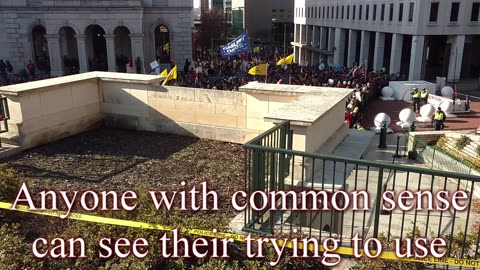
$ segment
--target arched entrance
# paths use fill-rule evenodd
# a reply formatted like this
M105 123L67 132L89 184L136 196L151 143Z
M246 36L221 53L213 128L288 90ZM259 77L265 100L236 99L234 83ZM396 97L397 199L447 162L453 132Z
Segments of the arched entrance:
M156 58L160 60L158 61L161 63L169 63L170 61L170 48L169 29L164 25L160 25L155 28L155 42Z
M89 71L107 71L108 69L107 49L105 37L105 31L101 26L97 25L89 25L85 31L86 37L86 45L87 55L89 63Z
M46 34L46 28L40 25L36 25L32 30L32 37L34 57L33 62L36 66L36 69L42 73L49 73L50 69L49 56L48 48L48 44L47 40L45 36Z
M60 54L61 52L63 71L64 75L68 75L75 74L79 72L78 51L76 38L75 37L76 33L74 29L70 27L66 26L59 29L60 43Z
M130 32L128 28L124 26L119 26L114 29L115 41L115 53L117 69L118 72L127 72L126 66L132 57L132 53L131 40L129 36Z

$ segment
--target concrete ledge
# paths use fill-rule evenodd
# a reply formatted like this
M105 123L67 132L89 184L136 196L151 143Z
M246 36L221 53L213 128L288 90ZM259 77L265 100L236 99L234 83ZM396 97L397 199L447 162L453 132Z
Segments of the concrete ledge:
M0 87L0 94L14 96L18 96L29 92L35 90L46 88L57 87L61 85L74 83L80 81L98 79L104 81L124 82L140 84L146 84L150 85L156 83L158 83L163 80L161 77L152 75L129 74L109 72L89 72L79 74L61 77L42 80Z

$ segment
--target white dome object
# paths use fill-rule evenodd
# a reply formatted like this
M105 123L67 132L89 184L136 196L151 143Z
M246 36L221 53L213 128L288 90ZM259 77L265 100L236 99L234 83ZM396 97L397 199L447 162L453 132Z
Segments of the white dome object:
M376 115L374 119L374 123L375 127L380 128L382 127L382 123L385 122L387 127L390 125L391 121L391 119L387 114L383 113L380 113Z
M412 124L415 120L416 119L416 115L413 111L412 109L406 108L407 109L403 109L399 114L399 120L404 123Z
M453 88L449 86L446 86L441 89L441 93L443 97L452 98L454 92Z
M386 86L382 88L381 92L383 97L392 97L394 92L394 91L391 87L387 86Z
M449 114L453 112L453 103L448 101L443 101L440 105L440 106L442 110L443 111L447 114Z
M423 105L420 110L420 115L425 118L431 118L436 110L434 106L430 104L425 104L427 105Z

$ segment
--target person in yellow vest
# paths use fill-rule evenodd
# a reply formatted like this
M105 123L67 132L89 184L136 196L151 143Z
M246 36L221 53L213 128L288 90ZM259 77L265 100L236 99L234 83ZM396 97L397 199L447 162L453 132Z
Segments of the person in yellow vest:
M420 108L420 100L421 94L417 87L416 87L412 93L413 105L413 111L415 112L419 112Z
M435 126L435 129L436 131L444 129L445 126L444 123L446 120L446 116L444 112L442 111L441 107L438 107L436 111L432 120L432 125L434 122Z
M426 88L423 88L421 93L420 96L420 106L422 106L428 104L429 93Z

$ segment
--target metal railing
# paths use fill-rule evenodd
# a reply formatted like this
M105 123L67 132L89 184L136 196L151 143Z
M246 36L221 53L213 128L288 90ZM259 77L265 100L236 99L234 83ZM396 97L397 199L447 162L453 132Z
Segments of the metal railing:
M480 180L479 176L436 170L415 166L399 165L303 152L291 150L293 135L288 122L284 122L242 146L245 150L245 190L251 195L259 191L270 193L277 191L284 191L291 196L287 196L288 209L280 209L280 202L286 200L280 196L271 197L270 205L279 207L270 207L262 211L255 211L248 207L245 213L244 231L260 234L299 234L320 239L327 237L338 237L343 247L353 247L352 239L357 233L362 242L371 237L383 239L390 243L395 239L401 239L423 237L442 237L448 241L448 257L479 259L480 225L475 224L480 218L480 214L473 213L472 204L473 196L468 196L468 205L466 211L458 211L453 208L446 211L419 209L404 211L398 208L386 212L381 195L386 191L392 191L397 194L403 191L419 192L426 191L436 194L440 191L452 193L456 191L464 191L471 195L474 194L474 187ZM358 212L349 207L342 211L319 207L327 210L312 210L314 205L326 206L334 201L339 205L346 206L348 201L340 196L332 197L340 191L350 194L354 191L366 191L369 195L367 200L358 200ZM319 194L323 191L328 197L300 196L303 191ZM294 207L301 203L300 199L304 199L303 206L311 207L305 211L296 211ZM264 198L255 197L250 201L261 206L265 203ZM470 245L459 244L468 241ZM464 182L471 183L465 188ZM438 201L440 207L446 206ZM294 191L293 196L288 191ZM426 197L422 197L421 204Z
M471 174L475 171L474 166L468 162L454 155L443 149L433 145L430 145L419 139L415 137L410 135L409 138L409 143L413 143L412 148L416 155L416 159L425 165L432 169L435 169L452 172L452 173Z
M0 134L3 133L5 133L9 131L8 126L8 121L10 118L9 110L8 105L7 98L3 97L0 97L0 122L4 125L0 125ZM2 147L1 141L1 137L0 140L0 147Z

